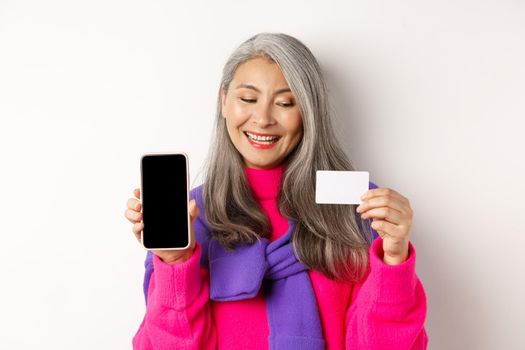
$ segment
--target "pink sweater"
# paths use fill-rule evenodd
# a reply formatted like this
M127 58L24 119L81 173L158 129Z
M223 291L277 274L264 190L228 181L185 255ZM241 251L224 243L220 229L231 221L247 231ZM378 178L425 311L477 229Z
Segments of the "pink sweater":
M187 262L176 264L166 264L154 254L153 261L154 271L151 277L148 292L148 302L145 316L132 342L135 350L158 349L268 349L269 330L264 295L264 283L255 299L217 302L209 299L209 274L207 269L200 266L202 246L197 242L193 255ZM424 325L427 310L425 290L415 272L416 252L413 245L409 242L409 258L397 266L386 265L382 260L382 240L379 236L370 247L370 273L357 284L334 282L319 272L310 270L309 274L317 300L322 327L327 349L426 349L428 340ZM272 227L271 242L286 232L289 223L277 210L277 198L283 170L283 165L267 170L244 168L254 195L269 217ZM199 215L205 215L202 207Z

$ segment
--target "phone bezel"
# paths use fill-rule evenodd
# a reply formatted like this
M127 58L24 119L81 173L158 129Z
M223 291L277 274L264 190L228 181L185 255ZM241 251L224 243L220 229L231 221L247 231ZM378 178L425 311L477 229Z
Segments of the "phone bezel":
M141 243L145 250L185 250L191 246L191 222L189 212L189 194L190 190L189 173L189 160L188 155L184 152L149 152L147 153L143 153L140 159L140 174L141 178L140 185L141 189L140 190L141 195L140 200L142 211L144 208L142 201L143 197L143 158L150 156L176 155L182 155L185 157L186 171L186 188L187 207L188 233L188 245L184 247L160 248L149 248L144 245L143 231L141 231Z

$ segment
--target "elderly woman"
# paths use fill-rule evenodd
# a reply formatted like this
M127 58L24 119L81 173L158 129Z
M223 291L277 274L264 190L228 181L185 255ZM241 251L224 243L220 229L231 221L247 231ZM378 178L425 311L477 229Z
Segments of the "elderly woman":
M413 214L408 199L390 188L379 188L371 182L360 206L315 203L315 170L354 170L353 166L338 144L331 124L332 112L322 71L310 50L296 38L282 33L260 33L247 40L234 51L224 68L218 96L214 138L211 145L203 184L191 190L190 208L192 244L184 251L148 250L145 265L144 294L146 301L146 314L133 340L133 349L425 349L428 341L424 325L426 314L426 296L422 285L415 272L416 251L409 239ZM135 197L128 200L125 216L133 223L133 231L138 241L143 227L139 189L135 189Z

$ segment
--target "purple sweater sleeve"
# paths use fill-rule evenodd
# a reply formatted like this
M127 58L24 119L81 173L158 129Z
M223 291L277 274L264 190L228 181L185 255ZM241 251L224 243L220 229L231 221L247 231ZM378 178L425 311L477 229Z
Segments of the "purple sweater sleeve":
M146 313L132 341L134 350L191 349L217 349L217 338L215 326L211 314L211 307L209 301L209 274L206 263L207 254L203 254L207 247L207 228L201 219L197 218L194 225L197 241L193 254L186 262L171 264L165 263L156 255L149 251L145 262L146 268L144 283L144 291L146 299ZM203 215L202 207L197 199L201 215ZM190 197L195 198L195 188L192 192Z

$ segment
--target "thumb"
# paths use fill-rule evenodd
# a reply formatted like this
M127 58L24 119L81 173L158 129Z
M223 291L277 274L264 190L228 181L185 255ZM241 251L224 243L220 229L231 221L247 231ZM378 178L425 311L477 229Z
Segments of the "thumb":
M191 200L189 204L190 224L190 236L191 234L190 241L190 245L193 249L194 248L196 244L196 235L194 227L194 224L199 214L199 209L197 205L195 199Z
M200 211L196 203L196 199L192 199L189 204L189 210L191 221L194 221L198 216Z

